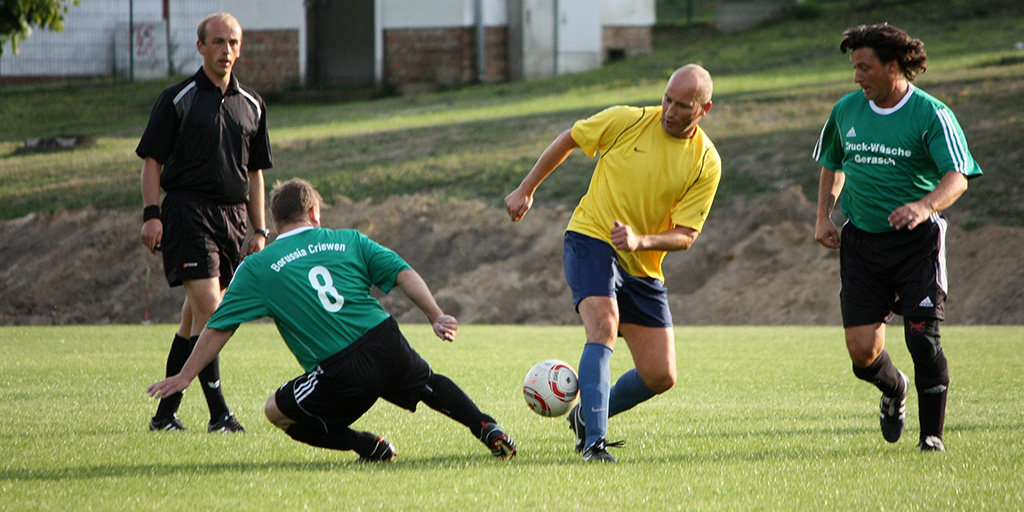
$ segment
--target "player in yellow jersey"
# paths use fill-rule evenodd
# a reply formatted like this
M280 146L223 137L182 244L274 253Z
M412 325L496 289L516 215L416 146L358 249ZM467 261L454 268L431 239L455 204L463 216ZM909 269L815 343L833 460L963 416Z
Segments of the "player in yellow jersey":
M690 64L675 71L669 79L660 107L611 107L573 125L557 137L543 153L518 188L504 198L507 212L513 222L521 220L531 207L537 186L578 147L589 157L601 153L588 190L573 213L565 234L563 261L575 308L582 318L587 338L579 364L581 403L570 411L569 423L576 436L576 447L586 461L615 462L606 439L608 418L672 388L676 381L674 333L661 264L667 252L690 249L704 225L720 180L721 164L717 149L697 123L711 110L712 80L705 68ZM619 335L628 343L635 366L611 385L609 361Z

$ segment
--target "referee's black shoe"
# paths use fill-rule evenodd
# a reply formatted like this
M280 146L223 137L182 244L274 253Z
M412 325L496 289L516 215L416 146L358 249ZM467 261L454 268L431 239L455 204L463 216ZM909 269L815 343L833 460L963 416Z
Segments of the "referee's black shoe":
M883 394L880 403L880 425L883 436L885 440L891 443L897 442L901 437L904 429L905 421L905 405L909 387L909 378L900 370L899 375L905 385L901 395L896 397L889 397Z
M175 414L167 418L159 419L154 417L149 424L149 431L184 431L188 429L183 425Z
M238 422L233 413L227 413L219 420L215 422L211 422L208 426L208 432L246 432L243 426Z

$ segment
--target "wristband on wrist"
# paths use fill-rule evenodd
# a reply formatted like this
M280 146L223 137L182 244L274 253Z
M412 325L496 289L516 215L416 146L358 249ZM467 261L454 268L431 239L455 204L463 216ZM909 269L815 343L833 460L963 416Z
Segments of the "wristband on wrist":
M254 234L258 234L263 235L264 239L269 239L270 231L269 229L254 229Z
M153 219L161 219L161 214L160 207L157 205L149 205L144 208L143 214L144 222Z

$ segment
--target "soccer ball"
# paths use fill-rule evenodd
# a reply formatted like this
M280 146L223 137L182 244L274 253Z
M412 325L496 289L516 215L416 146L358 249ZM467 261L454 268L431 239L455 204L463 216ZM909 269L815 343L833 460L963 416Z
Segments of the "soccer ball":
M562 361L553 359L540 362L533 366L527 374L523 386L523 391L526 402L533 412L546 417L555 417L563 415L572 407L578 394L579 387L576 373L568 364Z

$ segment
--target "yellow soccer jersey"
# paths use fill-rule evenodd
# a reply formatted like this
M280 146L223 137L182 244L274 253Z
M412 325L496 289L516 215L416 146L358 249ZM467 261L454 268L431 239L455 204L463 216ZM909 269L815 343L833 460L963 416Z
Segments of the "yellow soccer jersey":
M611 243L611 230L616 220L628 225L638 234L655 234L680 226L701 230L710 209L720 180L721 160L715 147L701 128L691 139L678 139L667 134L660 124L661 107L639 107L615 106L573 124L571 135L589 157L601 153L587 192L576 207L567 229ZM633 253L617 251L619 263L631 275L664 280L661 264L666 251L638 251Z

